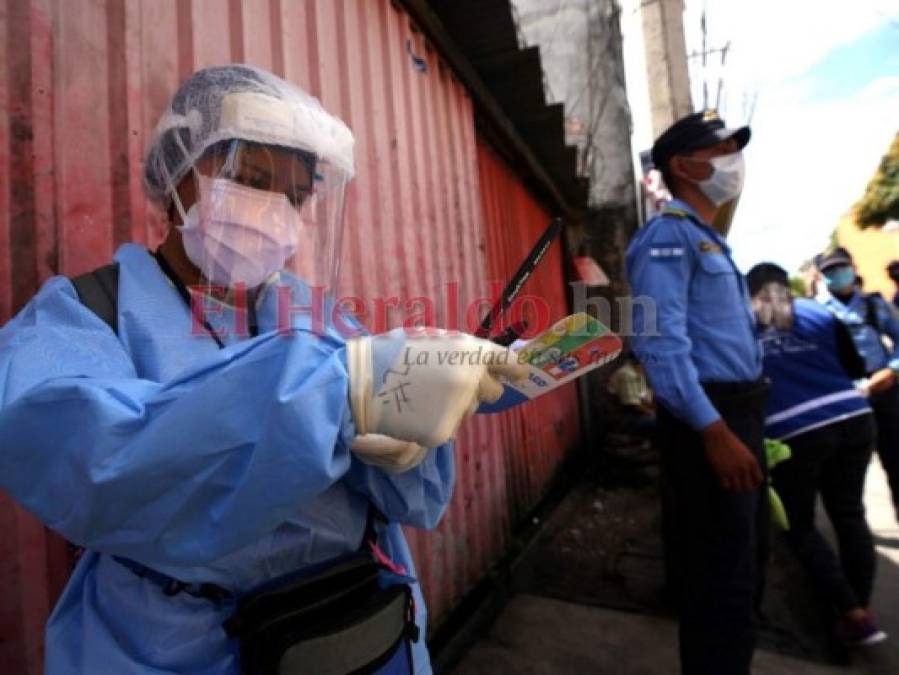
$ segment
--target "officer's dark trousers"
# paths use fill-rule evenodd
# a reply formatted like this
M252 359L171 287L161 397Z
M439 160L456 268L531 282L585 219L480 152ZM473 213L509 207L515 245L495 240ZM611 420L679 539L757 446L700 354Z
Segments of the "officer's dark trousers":
M899 384L882 393L872 396L870 402L874 411L877 429L877 441L876 445L879 457L889 481L894 508L899 519Z
M768 538L768 500L765 486L750 493L738 493L724 490L706 458L701 436L662 408L658 417L660 441L662 445L665 478L664 523L669 588L675 593L680 615L680 653L683 675L748 675L756 640L755 608L761 597ZM711 400L731 429L753 453L767 474L764 446L764 406L768 387L761 383L706 384Z
M872 415L865 414L801 434L786 441L792 449L792 458L772 468L772 482L782 500L791 526L785 536L814 581L840 613L869 605L875 570L875 551L871 533L866 522L863 495L865 478L872 451L874 432ZM819 492L839 543L839 558L815 526L816 497Z

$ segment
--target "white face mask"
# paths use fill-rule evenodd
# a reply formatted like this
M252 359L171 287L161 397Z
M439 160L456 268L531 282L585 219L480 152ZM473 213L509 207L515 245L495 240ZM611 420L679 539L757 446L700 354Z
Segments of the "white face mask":
M299 238L300 216L285 195L243 186L224 178L210 178L200 175L197 179L199 198L185 214L176 192L174 196L176 205L182 215L183 223L180 228L186 254L210 282L228 287L244 284L249 288L259 286L272 274L282 269L286 261L296 250Z
M706 160L713 166L713 172L707 179L696 181L702 192L715 206L719 206L737 197L742 189L745 176L745 165L743 156L741 152L737 152L730 154L716 157Z

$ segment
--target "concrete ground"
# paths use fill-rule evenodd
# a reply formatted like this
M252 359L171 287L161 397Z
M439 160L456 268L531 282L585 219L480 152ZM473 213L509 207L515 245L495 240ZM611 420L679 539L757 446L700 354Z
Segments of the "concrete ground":
M559 507L516 573L515 594L486 634L471 647L452 671L455 675L590 673L615 673L619 675L677 674L677 622L661 608L655 593L662 577L656 549L645 544L653 525L653 516L636 502L639 492L623 490L623 503L614 491L587 486L576 489ZM884 475L875 459L869 472L866 495L870 523L876 536L879 559L874 605L884 629L896 637L881 645L849 653L833 648L826 629L830 619L813 590L805 586L803 573L781 551L773 553L773 572L765 611L772 624L763 634L752 672L757 675L899 674L899 534ZM637 535L629 539L618 534L592 538L588 534L618 519L620 530L634 529ZM624 505L624 510L605 505L618 501ZM634 550L634 540L641 542L642 550ZM612 555L600 548L614 548Z

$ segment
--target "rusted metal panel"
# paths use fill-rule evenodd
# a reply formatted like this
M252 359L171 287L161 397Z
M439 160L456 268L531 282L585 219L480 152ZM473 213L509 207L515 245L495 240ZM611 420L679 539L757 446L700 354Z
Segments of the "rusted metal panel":
M398 0L421 25L425 31L460 74L477 105L477 118L481 128L495 134L498 144L515 155L515 162L527 167L531 185L570 217L580 217L587 200L587 181L577 176L576 152L573 156L562 139L563 125L544 117L547 106L544 95L543 74L537 48L521 48L512 5L509 0Z
M105 263L118 245L131 239L154 247L164 234L163 216L147 204L141 192L142 155L156 121L179 82L199 67L236 61L260 64L307 88L350 125L357 136L358 175L348 192L348 222L341 291L364 298L371 313L364 322L377 331L398 324L425 301L432 302L434 322L471 331L488 308L492 293L508 279L550 218L508 166L476 137L471 96L406 15L388 0L84 0L77 2L0 0L0 32L6 39L0 77L0 263L0 322L9 319L51 274L75 275ZM464 425L458 441L456 493L443 521L434 532L408 532L434 622L438 622L505 552L514 523L535 503L567 448L578 439L577 401L573 386L503 415L477 417ZM0 672L39 673L43 621L59 593L68 571L65 544L0 494ZM524 291L544 297L553 320L567 313L561 254L556 244ZM533 307L525 311L532 319L540 313Z
M558 464L566 449L578 439L577 397L573 385L510 411L509 443L504 457L509 495L508 504L513 521L521 516L539 497L547 479ZM494 279L509 278L548 223L550 215L525 188L521 181L486 144L480 143L478 149L482 196L488 239L488 275ZM524 288L520 297L529 301L522 304L522 314L512 311L512 319L522 315L535 328L543 327L568 313L567 294L563 283L561 243L556 242L549 250L541 265Z

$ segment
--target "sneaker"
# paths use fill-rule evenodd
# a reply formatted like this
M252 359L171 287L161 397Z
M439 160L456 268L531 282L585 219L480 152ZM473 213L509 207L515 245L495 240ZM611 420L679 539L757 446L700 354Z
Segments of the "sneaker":
M848 646L869 646L882 642L887 639L887 634L878 628L872 617L857 620L841 619L838 623L835 631L837 636L842 642Z

